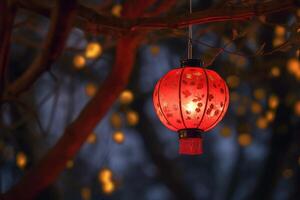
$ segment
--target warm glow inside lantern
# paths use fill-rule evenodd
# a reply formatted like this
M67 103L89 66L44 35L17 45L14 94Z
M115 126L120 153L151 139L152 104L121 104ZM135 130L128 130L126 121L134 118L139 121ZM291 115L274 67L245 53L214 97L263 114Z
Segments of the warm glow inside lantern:
M179 133L179 153L193 155L202 153L202 134L217 125L219 121L223 118L227 110L229 102L229 92L226 83L215 71L207 69L201 68L202 62L197 59L189 59L187 60L183 60L181 64L182 68L173 69L160 79L156 85L153 95L153 101L156 112L161 122L168 128Z

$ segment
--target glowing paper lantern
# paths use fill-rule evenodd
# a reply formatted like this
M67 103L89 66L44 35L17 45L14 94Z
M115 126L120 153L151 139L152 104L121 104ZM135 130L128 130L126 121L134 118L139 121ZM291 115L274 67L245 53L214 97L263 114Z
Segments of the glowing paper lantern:
M202 147L202 133L212 129L224 116L227 110L229 102L229 93L228 88L225 82L217 73L212 70L200 68L202 64L200 60L192 59L181 61L182 68L173 69L160 79L156 85L153 95L153 102L157 114L162 123L168 128L179 133L179 154L200 154L203 152Z

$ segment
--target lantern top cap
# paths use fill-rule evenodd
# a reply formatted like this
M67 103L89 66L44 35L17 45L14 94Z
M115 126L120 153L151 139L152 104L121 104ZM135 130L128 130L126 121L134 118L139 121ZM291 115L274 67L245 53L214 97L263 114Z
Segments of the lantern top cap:
M196 67L200 67L204 66L204 64L202 60L200 59L185 59L181 60L181 67L188 66Z

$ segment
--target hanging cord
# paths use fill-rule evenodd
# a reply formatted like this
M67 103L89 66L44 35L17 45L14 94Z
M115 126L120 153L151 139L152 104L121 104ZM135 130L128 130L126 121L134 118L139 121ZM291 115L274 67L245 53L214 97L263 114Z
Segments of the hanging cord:
M192 25L189 25L188 30L188 59L192 59ZM189 0L189 12L191 15L192 11L192 0Z

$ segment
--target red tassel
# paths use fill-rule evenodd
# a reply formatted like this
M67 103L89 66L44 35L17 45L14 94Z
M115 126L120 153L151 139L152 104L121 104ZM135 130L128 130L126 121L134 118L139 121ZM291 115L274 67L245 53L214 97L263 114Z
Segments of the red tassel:
M202 142L202 138L182 138L180 139L179 140L179 152L180 154L189 155L201 155L203 152Z

